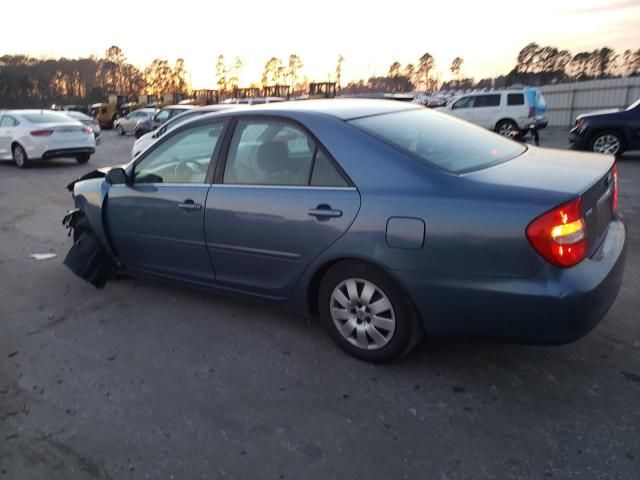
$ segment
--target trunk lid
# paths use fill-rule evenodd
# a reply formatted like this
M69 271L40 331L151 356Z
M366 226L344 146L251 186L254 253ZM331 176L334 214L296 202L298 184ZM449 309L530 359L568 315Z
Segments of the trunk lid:
M469 179L520 191L522 196L540 205L540 214L577 197L581 197L582 216L585 221L588 241L588 254L592 255L602 241L612 219L613 187L614 183L612 170L614 163L614 156L530 147L522 155L504 163L464 175Z

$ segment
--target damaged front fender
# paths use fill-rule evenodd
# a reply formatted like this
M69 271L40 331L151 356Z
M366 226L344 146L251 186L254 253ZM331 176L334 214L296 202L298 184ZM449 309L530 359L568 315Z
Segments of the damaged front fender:
M114 262L119 263L118 259L110 244L108 236L104 226L105 225L104 208L110 186L103 178L94 178L77 182L74 187L74 199L75 207L82 211L87 221L108 255L109 255Z
M67 212L62 223L73 232L74 243L63 263L76 274L98 288L103 288L107 282L121 266L110 244L108 236L104 226L104 208L107 202L107 197L110 186L96 170L69 185L73 191L74 202L76 208Z

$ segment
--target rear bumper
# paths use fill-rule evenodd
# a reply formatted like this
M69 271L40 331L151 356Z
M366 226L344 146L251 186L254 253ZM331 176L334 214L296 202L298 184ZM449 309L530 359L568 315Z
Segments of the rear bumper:
M566 343L584 336L598 324L615 300L622 282L626 252L626 229L621 220L617 219L610 224L608 232L602 244L592 257L569 269L555 268L548 264L535 277L528 279L459 279L425 278L417 272L394 272L404 285L413 300L424 323L426 331L433 336L475 336L510 339L530 343Z
M41 158L44 160L49 159L65 157L72 157L80 155L89 154L95 154L95 148L89 147L81 147L79 148L69 148L48 150L43 153Z

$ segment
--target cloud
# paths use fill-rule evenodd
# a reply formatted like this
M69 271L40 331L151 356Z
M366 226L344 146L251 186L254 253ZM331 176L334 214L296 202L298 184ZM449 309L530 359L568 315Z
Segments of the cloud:
M640 2L637 0L620 0L615 2L605 2L594 5L581 7L570 10L566 13L579 14L609 13L622 10L635 9L640 9Z

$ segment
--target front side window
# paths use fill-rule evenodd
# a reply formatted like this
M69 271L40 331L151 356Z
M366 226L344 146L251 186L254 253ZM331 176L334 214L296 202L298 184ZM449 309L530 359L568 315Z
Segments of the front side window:
M186 130L171 137L154 149L135 166L134 175L135 184L146 183L173 183L200 184L204 183L211 159L217 145L221 140L224 124L220 122Z
M471 96L467 97L464 97L455 102L452 106L452 109L471 108L475 105L474 104L475 97Z
M223 183L238 184L267 185L307 185L311 166L316 148L315 142L301 129L286 122L270 120L238 120L229 149Z
M376 137L417 158L423 162L451 172L457 173L481 168L511 159L523 153L527 149L520 144L490 132L483 128L462 121L452 116L426 109L413 109L406 111L396 112L351 120L350 123Z

